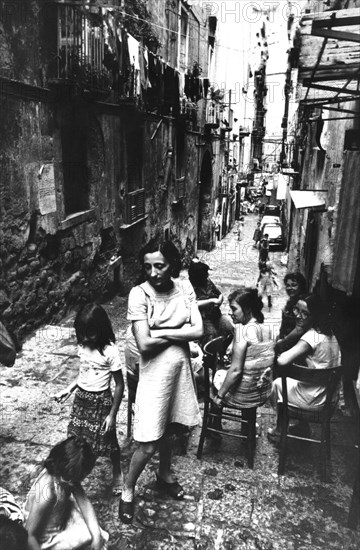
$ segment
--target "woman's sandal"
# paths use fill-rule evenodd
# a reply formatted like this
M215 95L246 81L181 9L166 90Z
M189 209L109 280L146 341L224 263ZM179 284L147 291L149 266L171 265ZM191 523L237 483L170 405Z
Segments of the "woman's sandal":
M133 500L129 502L123 501L120 497L119 510L119 517L120 519L123 523L128 524L132 523L134 515L134 500Z
M156 474L156 483L159 490L161 490L173 498L177 500L181 500L185 497L185 492L181 485L176 481L175 482L169 483L160 478L158 474Z

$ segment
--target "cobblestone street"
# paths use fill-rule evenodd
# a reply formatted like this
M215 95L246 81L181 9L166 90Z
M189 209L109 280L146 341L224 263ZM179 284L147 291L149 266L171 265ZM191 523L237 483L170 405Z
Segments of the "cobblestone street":
M105 460L100 460L84 485L95 507L102 525L110 534L109 550L135 549L280 550L357 550L360 546L360 533L346 528L355 466L354 435L355 427L351 419L339 411L333 422L332 454L329 483L320 482L318 468L318 449L309 444L291 445L285 476L277 476L278 450L266 437L268 427L274 425L274 412L266 406L258 410L259 429L254 470L248 469L245 455L239 441L223 438L221 444L206 442L202 460L196 458L200 427L195 428L186 444L179 444L173 467L187 494L185 500L176 502L158 493L155 488L156 456L140 478L136 498L136 516L132 526L122 525L118 519L118 498L111 495L111 465ZM2 368L0 381L2 426L0 433L2 449L1 485L10 490L22 502L42 462L52 445L65 437L72 403L57 404L51 397L77 375L76 344L70 316L61 326L44 326L25 342L14 367L10 369ZM227 311L227 296L238 284L255 285L258 275L258 251L253 248L252 236L258 216L251 214L245 217L245 227L240 242L233 230L210 252L199 251L199 257L211 266L210 277L222 290L225 298L222 310ZM266 322L272 324L275 336L279 326L280 312L286 300L282 280L287 268L280 263L282 252L271 252L270 256L279 279L279 289L273 300L273 309L264 308ZM105 305L115 328L118 346L122 352L126 323L126 297L116 297ZM135 445L126 438L127 396L125 395L118 415L118 435L122 449L124 471Z

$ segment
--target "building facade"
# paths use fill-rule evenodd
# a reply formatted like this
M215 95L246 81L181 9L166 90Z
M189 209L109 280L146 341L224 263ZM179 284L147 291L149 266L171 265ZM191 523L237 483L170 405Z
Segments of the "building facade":
M357 183L360 173L359 109L360 105L359 80L359 53L353 45L359 41L359 1L346 2L346 9L342 9L342 2L331 2L324 6L310 1L301 20L295 43L298 53L291 68L298 72L298 109L296 118L289 122L288 132L295 136L288 150L290 154L283 173L292 173L288 190L289 242L289 270L301 270L305 276L311 289L321 294L331 307L335 330L342 349L342 362L348 379L356 376L360 359L358 336L360 328L360 207Z
M221 119L221 99L216 89L210 90L209 72L215 47L216 19L203 8L181 0L82 1L38 0L30 3L2 0L0 4L0 77L1 173L0 177L1 209L1 268L0 311L6 323L21 335L44 322L58 320L76 304L102 295L110 289L126 290L133 285L138 275L137 255L142 245L157 234L171 239L181 250L185 265L199 247L211 249L215 240L213 220L219 183L214 184L214 124L219 127Z

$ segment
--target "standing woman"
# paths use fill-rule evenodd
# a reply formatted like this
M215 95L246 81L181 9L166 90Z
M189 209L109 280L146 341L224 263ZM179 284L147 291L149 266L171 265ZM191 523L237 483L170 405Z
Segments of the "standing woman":
M125 523L131 523L134 513L134 490L138 478L154 453L159 450L160 457L159 470L156 475L158 488L177 499L184 498L184 490L171 473L171 451L168 436L174 424L193 426L199 424L200 418L194 383L190 365L189 341L200 339L203 333L202 319L196 303L194 290L188 281L177 279L181 265L180 254L174 244L168 241L151 241L141 250L140 257L145 282L133 288L129 294L128 315L140 354L140 365L139 382L136 395L136 411L134 421L134 439L140 444L132 457L123 489L119 510L120 519Z

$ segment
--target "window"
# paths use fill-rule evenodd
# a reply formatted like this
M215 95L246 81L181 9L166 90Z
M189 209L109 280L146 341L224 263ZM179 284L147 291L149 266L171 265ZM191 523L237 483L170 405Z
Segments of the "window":
M180 19L180 23L179 25L180 29L179 34L179 55L178 64L180 71L186 72L188 65L188 16L187 12L183 9L181 9Z
M86 211L89 207L89 190L88 177L87 154L87 120L82 111L74 107L68 111L67 116L64 117L61 129L62 163L63 170L64 188L65 215L68 216L77 212Z
M134 125L134 127L129 127L126 134L127 140L127 189L128 193L143 188L142 177L143 153L143 128L139 125Z
M134 124L134 126L127 129L127 194L125 198L125 221L128 225L134 223L145 216L145 194L143 186L143 177L142 173L143 163L143 130L142 126L138 124Z

